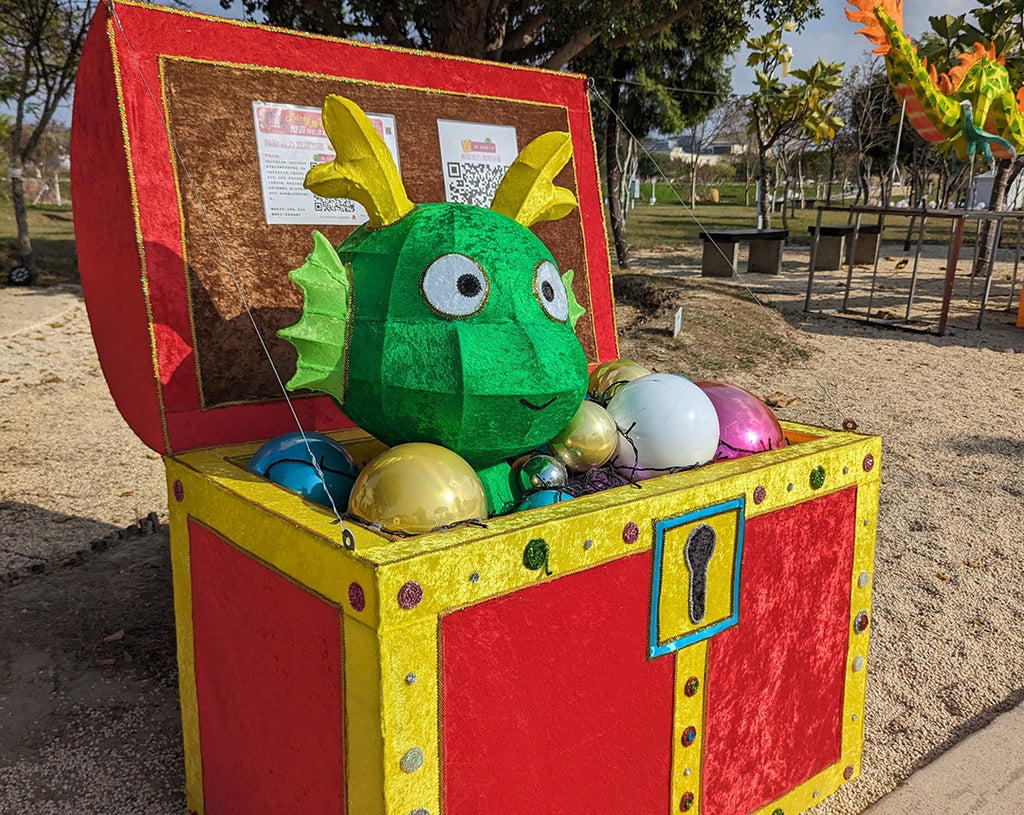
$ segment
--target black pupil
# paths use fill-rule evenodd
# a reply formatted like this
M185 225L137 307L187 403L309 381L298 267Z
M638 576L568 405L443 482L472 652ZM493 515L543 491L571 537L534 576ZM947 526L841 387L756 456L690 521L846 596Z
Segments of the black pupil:
M551 283L545 280L541 285L541 291L542 295L546 301L551 302L555 299L555 294L554 289Z
M460 294L466 297L475 297L481 292L481 284L478 278L471 274L467 273L460 276L457 281L457 287Z

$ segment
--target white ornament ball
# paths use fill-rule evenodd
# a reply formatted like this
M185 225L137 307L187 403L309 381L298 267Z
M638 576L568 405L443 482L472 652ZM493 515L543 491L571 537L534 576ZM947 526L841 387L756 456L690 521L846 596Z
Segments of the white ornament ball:
M622 475L635 480L657 476L677 468L688 468L713 461L719 442L719 421L714 405L705 393L686 377L659 373L640 377L622 387L607 404L607 411L615 421L619 431L617 449L610 463Z

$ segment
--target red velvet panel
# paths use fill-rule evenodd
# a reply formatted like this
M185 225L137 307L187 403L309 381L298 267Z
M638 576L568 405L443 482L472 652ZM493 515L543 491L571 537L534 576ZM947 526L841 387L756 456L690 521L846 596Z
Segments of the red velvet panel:
M442 671L443 777L444 815L477 815L502 812L523 814L604 815L666 812L669 805L674 661L671 657L648 662L645 647L649 604L650 552L645 552L446 615L441 623Z
M850 616L850 585L856 517L856 488L849 489L749 520L745 528L739 625L709 640L705 747L703 772L703 815L745 815L770 802L840 759L843 697Z
M193 623L205 807L205 815L281 815L287 813L343 815L344 810L343 700L340 620L338 611L240 552L203 526L190 522Z

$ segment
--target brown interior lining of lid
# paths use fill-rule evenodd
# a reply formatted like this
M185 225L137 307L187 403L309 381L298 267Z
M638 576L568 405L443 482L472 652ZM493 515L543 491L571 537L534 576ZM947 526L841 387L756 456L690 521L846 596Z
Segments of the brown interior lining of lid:
M311 230L317 227L336 246L355 228L329 225L269 225L265 223L252 105L257 100L269 103L320 107L326 95L337 92L350 98L367 111L395 116L402 179L412 202L445 201L437 119L447 119L515 126L520 150L535 137L550 130L569 130L564 107L476 97L418 89L174 59L164 59L165 90L170 126L178 154L184 158L187 174L178 166L178 189L184 215L184 237L196 354L204 406L282 398L279 388L223 260L218 241L285 382L294 374L296 358L293 348L275 333L298 320L302 305L302 291L287 279L288 272L301 265L312 248ZM548 245L562 270L575 269L575 294L589 314L591 307L581 220L578 209L561 220L536 224L533 231ZM589 358L596 359L594 328L588 316L577 323L577 332ZM555 182L576 192L572 161ZM203 205L191 193L193 184Z

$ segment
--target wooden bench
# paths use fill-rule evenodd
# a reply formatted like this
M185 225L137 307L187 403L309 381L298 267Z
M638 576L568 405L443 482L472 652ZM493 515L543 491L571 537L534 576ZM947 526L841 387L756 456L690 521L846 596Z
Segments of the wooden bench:
M736 271L740 243L746 242L749 246L748 265L747 271L751 273L770 274L780 274L781 268L783 243L788 239L789 231L784 229L742 229L738 230L702 231L700 236L703 241L702 276L731 278Z
M874 265L880 236L880 227L876 224L862 224L857 232L856 246L846 246L847 236L853 236L856 229L854 224L820 225L817 252L814 263L814 271L840 269L844 262L862 265ZM808 226L808 233L814 237L816 226ZM848 249L844 255L844 248Z

